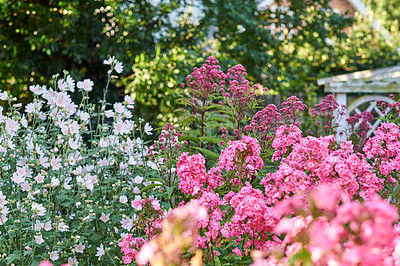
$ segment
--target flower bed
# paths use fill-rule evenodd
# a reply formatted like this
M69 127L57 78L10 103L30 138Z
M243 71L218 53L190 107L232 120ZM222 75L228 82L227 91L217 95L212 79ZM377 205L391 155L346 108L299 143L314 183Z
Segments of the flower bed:
M311 110L294 96L287 99L279 109L272 104L263 108L257 95L262 91L258 86L250 86L245 69L240 65L223 72L215 58L210 57L201 68L196 68L183 85L181 119L174 125L168 123L163 128L156 142L145 141L145 136L153 134L151 126L142 119L133 117L134 100L127 95L122 103L108 104L103 97L100 107L89 102L89 93L95 84L88 79L76 83L66 71L63 77L53 76L53 87L35 85L30 87L35 96L32 102L23 107L5 92L0 93L0 99L8 102L0 117L1 186L0 191L1 262L6 264L31 265L46 264L93 265L140 264L166 265L239 264L269 265L310 264L322 265L335 263L339 265L394 265L400 262L398 252L400 239L397 226L399 197L398 181L400 136L397 122L397 102L393 107L394 112L371 139L365 139L368 113L351 118L352 141L337 142L334 135L337 124L332 114L340 107L331 95ZM114 57L103 62L109 66L108 83L112 80L114 72L121 73L124 67ZM68 93L77 89L82 92L81 103L74 103ZM311 120L307 129L301 130Z

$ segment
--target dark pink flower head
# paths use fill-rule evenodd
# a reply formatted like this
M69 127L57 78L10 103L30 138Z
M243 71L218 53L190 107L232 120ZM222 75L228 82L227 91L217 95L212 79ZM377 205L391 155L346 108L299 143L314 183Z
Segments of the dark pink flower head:
M179 184L179 188L186 194L196 195L203 189L203 185L207 179L206 172L205 161L204 157L200 154L190 155L188 153L184 153L178 158L177 167L177 174L180 179Z
M242 140L234 141L230 141L227 148L221 152L218 162L218 167L220 170L224 169L228 172L232 170L237 171L237 176L240 178L251 178L253 174L256 174L258 170L263 167L264 163L260 156L260 147L257 142L257 139L247 136L242 136Z
M270 104L262 110L257 112L253 117L251 121L250 126L245 127L245 131L249 132L251 131L261 143L261 145L265 145L272 139L275 128L278 124L281 119L281 115L278 111L276 105Z
M216 92L218 85L221 80L225 79L225 75L220 69L219 63L216 58L212 57L208 57L208 58L201 68L195 67L191 75L188 75L186 79L190 94L193 100L197 99L201 102L194 101L195 105L198 103L204 104L209 97L211 93Z
M307 106L300 101L299 100L296 96L290 96L285 102L281 104L281 107L280 112L283 114L283 118L286 124L293 124L298 126L301 124L300 123L296 121L301 115L306 108L307 110Z
M228 79L228 83L225 80L220 82L221 88L226 92L223 95L225 101L230 107L234 109L234 112L238 121L242 120L245 114L249 109L253 109L257 94L255 92L258 86L250 86L249 81L244 77L247 75L246 71L242 65L237 65L229 69L226 78Z

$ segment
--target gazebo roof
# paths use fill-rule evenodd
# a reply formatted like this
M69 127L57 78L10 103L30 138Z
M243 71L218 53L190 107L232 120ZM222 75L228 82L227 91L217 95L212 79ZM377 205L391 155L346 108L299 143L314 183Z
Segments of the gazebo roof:
M331 77L318 79L317 82L318 86L324 85L324 91L330 93L391 93L400 92L400 65L396 66L355 72L352 73L339 75Z

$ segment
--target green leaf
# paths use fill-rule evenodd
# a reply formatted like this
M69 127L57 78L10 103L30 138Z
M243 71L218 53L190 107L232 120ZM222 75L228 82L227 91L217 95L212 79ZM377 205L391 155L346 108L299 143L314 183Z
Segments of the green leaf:
M199 139L204 140L207 142L211 142L216 144L220 144L220 143L222 139L219 137L211 137L205 136L207 137L199 137Z
M209 155L211 157L218 159L219 157L219 155L209 150L203 148L197 147L191 147L194 149L199 151L204 154Z
M15 261L20 259L21 255L20 251L15 251L7 257L7 263L10 264Z

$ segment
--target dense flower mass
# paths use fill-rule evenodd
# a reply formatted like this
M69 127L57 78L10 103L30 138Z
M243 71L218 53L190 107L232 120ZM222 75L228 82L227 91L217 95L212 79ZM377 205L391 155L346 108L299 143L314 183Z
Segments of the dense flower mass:
M382 200L379 196L375 196L370 200L363 203L356 201L348 201L346 193L342 191L339 186L331 185L323 185L318 187L309 196L309 208L299 207L284 208L282 213L292 215L281 219L273 231L278 234L286 234L282 242L278 241L272 254L266 259L258 258L253 265L287 265L291 257L295 260L295 255L305 251L309 256L298 256L299 261L302 259L315 265L397 265L400 258L398 253L400 236L398 226L392 226L399 218L397 209L386 201ZM325 204L318 204L323 193L326 198ZM286 203L285 206L295 206L297 203ZM338 205L341 197L342 204ZM293 217L293 213L298 214ZM288 199L292 201L297 199ZM268 250L265 254L269 254Z
M177 165L177 174L180 179L179 187L185 194L189 194L193 195L198 194L201 189L202 191L203 185L206 181L206 176L205 159L201 154L197 154L188 156L188 154L184 153L179 157Z
M218 167L220 170L224 169L228 172L231 171L235 171L237 178L232 179L233 184L238 183L240 179L251 179L253 175L257 173L257 170L261 169L264 163L260 156L260 147L257 142L257 140L248 136L243 136L241 140L235 141L230 141L226 149L222 151L218 161Z
M400 202L398 179L400 160L400 131L397 118L387 117L371 138L367 138L367 125L372 118L370 113L362 113L348 119L353 134L349 140L338 141L334 134L336 123L332 115L343 111L331 94L310 111L312 122L301 116L308 107L293 96L283 103L280 110L273 104L261 109L257 97L257 86L251 86L242 65L233 66L225 74L214 57L209 57L202 67L196 69L188 76L183 103L189 106L177 124L166 123L154 141L148 139L157 131L149 123L133 115L134 98L126 94L122 102L108 103L105 96L99 106L92 104L88 95L95 85L89 78L77 82L65 71L63 78L55 74L52 87L36 85L29 88L35 98L24 107L6 92L0 92L0 98L5 107L0 107L0 168L0 236L0 265L61 265L114 265L118 264L151 265L318 265L400 265L400 234L398 209ZM109 66L108 83L123 70L123 65L113 57L103 62ZM76 90L83 95L77 103L70 94Z

